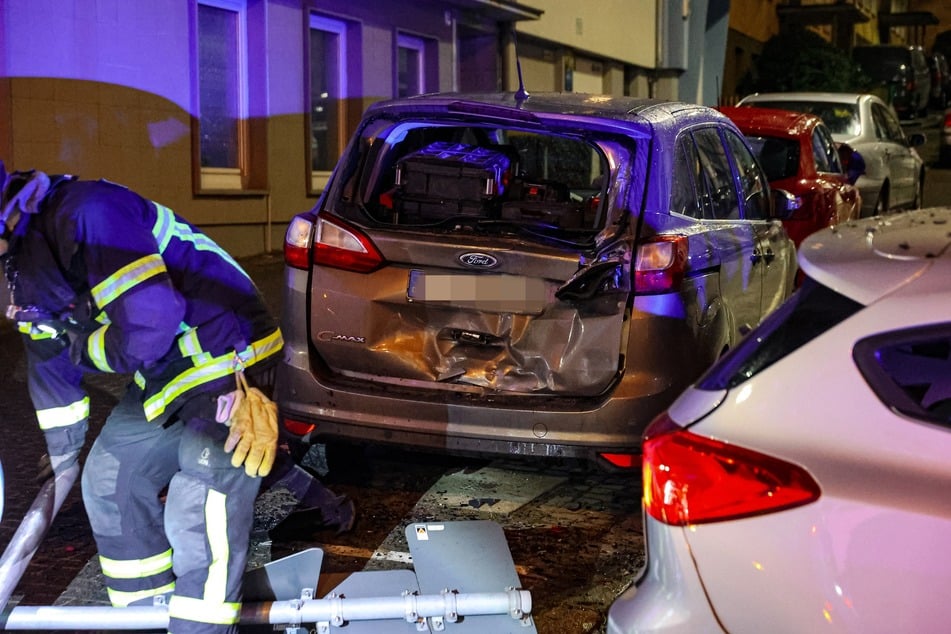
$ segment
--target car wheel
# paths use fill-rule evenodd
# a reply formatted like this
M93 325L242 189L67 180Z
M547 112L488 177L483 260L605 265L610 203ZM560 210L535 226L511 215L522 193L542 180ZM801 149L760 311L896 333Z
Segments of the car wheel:
M872 214L874 216L883 215L889 212L888 191L887 185L883 185L879 192Z
M353 481L365 477L369 470L369 466L364 446L344 441L329 441L325 447L328 472L327 477L339 482Z

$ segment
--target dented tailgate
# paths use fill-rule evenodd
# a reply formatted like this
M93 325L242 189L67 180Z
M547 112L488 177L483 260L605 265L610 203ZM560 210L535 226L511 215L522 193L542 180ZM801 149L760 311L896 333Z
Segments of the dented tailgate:
M389 261L386 267L367 276L323 267L314 277L311 331L316 350L331 369L346 376L382 383L398 383L436 389L484 388L492 391L522 393L552 393L587 396L603 392L618 373L623 324L624 296L587 301L559 301L555 292L578 270L578 254L537 251L518 253L476 245L446 245L434 240L432 245L410 249L418 258L401 262ZM489 271L465 269L465 262L492 263Z

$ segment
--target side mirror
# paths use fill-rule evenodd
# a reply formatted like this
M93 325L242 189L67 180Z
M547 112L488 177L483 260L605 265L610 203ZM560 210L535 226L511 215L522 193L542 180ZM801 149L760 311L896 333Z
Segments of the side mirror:
M917 132L912 134L908 138L908 143L910 147L917 147L921 146L925 144L927 139L924 133Z
M786 220L791 218L802 206L802 199L785 190L772 187L771 192L773 212L771 217L780 220Z

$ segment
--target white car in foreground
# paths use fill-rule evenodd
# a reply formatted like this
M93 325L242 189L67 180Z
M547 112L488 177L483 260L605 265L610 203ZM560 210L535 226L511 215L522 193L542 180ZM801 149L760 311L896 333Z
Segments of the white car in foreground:
M938 632L951 629L951 443L951 208L934 208L866 219L820 231L804 240L798 256L807 281L788 301L713 367L648 428L642 449L647 563L637 582L617 599L609 611L608 633L659 632L669 633Z

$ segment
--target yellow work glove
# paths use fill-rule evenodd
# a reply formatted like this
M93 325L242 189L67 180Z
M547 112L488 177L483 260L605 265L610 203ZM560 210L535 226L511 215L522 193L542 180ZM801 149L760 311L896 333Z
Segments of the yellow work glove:
M278 435L277 418L277 405L256 388L249 388L243 372L238 371L236 375L238 390L229 423L230 431L224 447L226 453L234 452L230 463L235 467L243 465L248 476L265 476L270 472L276 456Z

